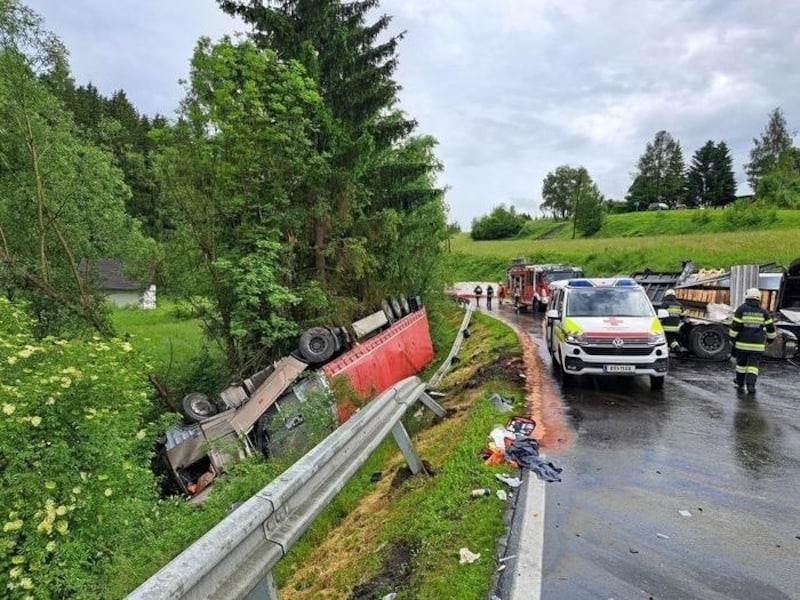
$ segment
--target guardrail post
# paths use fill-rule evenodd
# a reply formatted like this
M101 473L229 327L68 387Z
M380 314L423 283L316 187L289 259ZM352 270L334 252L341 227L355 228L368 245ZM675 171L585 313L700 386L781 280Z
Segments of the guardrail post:
M271 570L245 597L245 600L279 600L279 593L275 584Z
M418 455L404 426L400 420L392 428L392 432L393 436L405 458L411 472L416 475L421 472L428 474Z
M445 409L426 393L423 392L418 399L437 416L440 418L444 418L446 415Z

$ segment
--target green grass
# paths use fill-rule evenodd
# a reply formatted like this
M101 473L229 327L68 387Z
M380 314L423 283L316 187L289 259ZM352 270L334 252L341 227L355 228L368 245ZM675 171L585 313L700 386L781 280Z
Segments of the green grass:
M207 391L205 387L218 385L222 370L222 366L208 367L209 363L223 365L223 359L218 349L205 343L200 320L189 315L176 304L165 300L159 300L157 310L146 310L130 307L114 309L111 316L113 326L118 336L124 337L140 352L145 354L152 366L152 371L161 382L178 392L186 391L187 385L197 391ZM196 376L198 371L204 371L205 377Z
M497 542L506 530L502 517L506 505L493 496L473 499L469 491L479 487L500 488L493 475L511 471L507 468L485 466L478 455L494 425L508 419L484 399L495 391L513 399L521 412L524 395L518 381L496 378L480 380L476 375L481 368L520 353L515 333L506 326L484 315L476 315L461 351L462 361L445 380L445 387L474 378L476 385L457 390L441 401L446 406L455 403L460 407L443 421L432 419L430 411L410 411L404 422L422 459L429 462L435 474L431 477L416 476L391 484L405 464L391 437L378 448L274 571L284 598L351 597L355 586L370 580L389 566L383 562L395 547L411 548L408 578L381 591L376 597L395 591L399 599L486 598L495 564L493 558ZM435 317L450 326L450 344L459 327L464 313L450 310ZM463 546L481 554L480 561L468 566L458 564L458 552ZM370 482L370 473L381 471L385 478L378 484ZM438 361L449 351L449 346L437 349ZM393 566L393 572L403 571L397 564Z
M525 256L530 262L567 262L582 267L589 276L625 275L648 268L658 271L680 271L682 260L693 260L697 268L728 268L732 265L774 263L788 265L800 255L800 211L777 211L777 220L770 225L773 229L658 235L633 235L657 227L664 231L673 231L692 218L693 213L721 213L725 211L664 211L610 216L607 230L625 234L629 237L597 237L582 239L521 239L473 242L467 234L458 234L452 239L449 271L454 281L480 279L501 280L513 257ZM713 221L707 227L717 227L721 224Z

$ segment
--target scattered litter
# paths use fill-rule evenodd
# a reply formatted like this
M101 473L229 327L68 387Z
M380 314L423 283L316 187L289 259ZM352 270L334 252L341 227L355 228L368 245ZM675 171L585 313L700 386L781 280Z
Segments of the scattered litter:
M430 390L426 390L426 392L429 396L433 397L437 397L441 398L446 397L446 393L437 391Z
M539 456L538 443L533 438L527 437L517 437L506 450L506 459L515 462L521 467L527 468L533 471L541 480L550 482L561 481L560 473L563 469L552 464Z
M394 600L396 599L398 594L396 592L392 592L383 596L382 600Z
M510 556L506 556L499 559L499 562L503 562L516 558L517 555L508 555Z
M690 511L686 510L678 510L679 514L683 517L690 517L692 516Z
M493 404L495 408L502 412L509 412L513 410L513 402L511 399L504 397L497 393L493 393L488 399L489 402Z
M521 479L517 477L511 477L506 475L500 474L496 474L495 476L498 480L512 488L518 488L522 483Z
M638 550L631 548L630 547L629 552L633 554L638 554L639 552Z
M473 497L485 497L490 495L491 493L491 489L487 488L476 488L471 491L470 495Z
M374 483L380 481L382 478L382 472L378 471L380 472L373 472L370 476L370 481Z
M502 448L506 445L504 440L509 439L513 440L515 436L514 434L502 425L496 425L489 434L492 444L496 447Z
M502 564L497 567L496 572L500 572L506 569L506 565Z
M460 564L470 563L470 564L474 562L480 558L480 553L474 553L467 548L461 548L459 551Z
M506 429L507 429L517 435L521 435L530 436L537 425L534 420L523 416L515 416L510 419L506 425Z
M661 533L657 533L656 536L661 539L669 539L669 536L666 535Z
M507 501L508 497L507 493L503 490L497 490L496 492L496 496L502 501Z

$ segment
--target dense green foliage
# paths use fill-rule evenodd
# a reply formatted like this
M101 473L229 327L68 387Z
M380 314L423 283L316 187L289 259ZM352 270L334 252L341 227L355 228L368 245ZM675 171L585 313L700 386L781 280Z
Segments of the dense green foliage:
M70 114L39 77L61 73L65 67L65 50L54 36L43 29L39 17L16 2L8 0L0 6L0 138L0 285L6 296L25 301L37 319L37 330L40 335L56 334L84 323L101 332L108 332L99 297L90 278L82 276L79 266L82 259L125 258L132 264L152 251L141 234L137 223L125 211L125 202L130 192L109 153L81 138Z
M158 497L155 478L150 469L151 446L163 423L151 419L150 397L145 377L146 367L132 350L132 345L118 340L69 341L55 338L35 339L23 313L0 298L0 374L3 418L0 422L2 481L0 488L3 520L0 586L16 598L28 593L37 597L79 597L98 585L114 560L118 548L127 548L149 530Z
M487 215L473 220L469 234L473 240L486 240L512 238L518 235L525 227L527 223L531 220L530 216L524 213L517 213L514 207L507 208L503 203L496 207Z
M736 184L733 172L732 161L727 145L723 142L715 143L709 140L705 145L696 151L693 157L686 176L686 188L685 205L693 207L707 207L724 206L734 201L736 197Z
M640 158L634 178L626 197L630 210L644 210L652 203L664 203L672 207L684 198L685 184L683 156L680 143L664 130L657 132L653 141L647 143L645 151Z

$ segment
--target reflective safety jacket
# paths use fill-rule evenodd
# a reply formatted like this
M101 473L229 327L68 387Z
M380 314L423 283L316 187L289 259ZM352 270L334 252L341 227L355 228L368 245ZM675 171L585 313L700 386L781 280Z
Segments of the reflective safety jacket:
M670 300L665 298L658 308L667 310L670 315L667 317L660 320L665 333L673 333L678 332L684 313L683 305L675 298L671 296Z
M763 352L765 348L765 339L774 340L777 335L774 320L768 311L764 309L757 299L746 299L744 303L736 309L729 332L732 341L738 351Z

